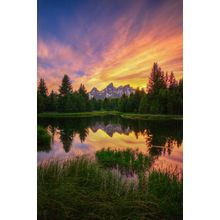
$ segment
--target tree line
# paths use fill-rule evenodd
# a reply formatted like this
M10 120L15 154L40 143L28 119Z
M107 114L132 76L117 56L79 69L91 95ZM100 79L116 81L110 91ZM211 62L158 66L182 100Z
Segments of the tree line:
M96 100L95 98L89 99L89 96L84 85L82 83L78 90L73 91L70 79L68 75L64 75L60 86L58 92L54 92L53 90L49 93L44 79L41 78L38 85L37 94L37 109L38 113L43 112L84 112L104 110L111 111L113 110L122 112L135 113L165 114L183 114L183 78L177 81L173 72L169 73L164 73L157 63L154 63L148 80L147 91L141 90L138 88L129 96L124 95L120 98L106 98L103 100Z

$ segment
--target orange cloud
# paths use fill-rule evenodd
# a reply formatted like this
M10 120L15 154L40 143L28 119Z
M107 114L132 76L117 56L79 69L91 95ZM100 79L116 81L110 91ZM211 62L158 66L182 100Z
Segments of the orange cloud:
M74 47L70 44L53 40L45 41L39 38L38 45L38 78L42 77L46 79L49 89L57 89L64 74L68 74L73 80L73 85L74 89L78 89L80 83L84 83L88 91L95 86L99 89L104 88L108 83L112 82L117 86L129 83L131 86L145 88L147 83L147 80L154 62L158 62L161 67L164 71L173 71L177 78L181 78L183 73L182 58L182 19L181 12L176 10L179 1L174 1L172 5L168 7L165 5L154 13L154 17L150 17L147 12L139 19L143 1L139 1L134 8L130 9L127 14L123 14L112 24L111 31L113 36L110 38L108 33L109 29L93 25L94 31L82 39L79 37L73 37L73 43L79 43L79 47ZM77 71L84 71L85 75L77 75ZM106 44L103 43L105 38L109 38Z

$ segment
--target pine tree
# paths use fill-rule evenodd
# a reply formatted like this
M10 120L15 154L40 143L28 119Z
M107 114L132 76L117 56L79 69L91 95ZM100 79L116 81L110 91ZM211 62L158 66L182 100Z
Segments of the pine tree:
M72 93L72 87L71 82L69 76L65 74L62 80L62 83L59 89L60 94L61 96L65 96L70 93Z
M119 105L118 103L119 107L119 111L122 112L127 112L127 108L128 98L125 94L123 94L119 101Z
M53 112L57 110L57 94L52 90L48 98L48 111L49 111Z
M79 98L83 101L82 102L81 104L83 105L82 109L86 109L83 111L90 111L91 109L91 107L89 101L89 97L85 87L83 84L81 84L79 89L78 92L81 98Z
M40 113L45 111L45 103L44 98L38 91L37 94L37 112Z
M48 91L46 84L43 78L41 78L38 85L37 94L37 110L38 112L42 112L47 111L47 107Z
M167 88L166 87L166 82L165 84L164 74L161 69L158 65L157 63L154 63L149 79L148 85L147 86L149 95L150 94L158 94L160 90L161 89Z
M171 89L176 87L177 85L177 81L176 80L173 72L171 72L169 76L169 81L168 79L169 83L169 88L171 88Z
M141 98L139 106L139 111L138 109L139 113L149 113L149 108L148 99L147 95L143 95Z
M169 86L169 75L167 71L165 75L165 80L166 88L170 87Z
M39 96L40 95L43 97L47 97L48 93L48 90L45 82L43 78L41 78L39 82L38 89Z
M88 97L86 89L84 85L82 84L80 84L80 87L78 91L79 93L80 94L85 97Z

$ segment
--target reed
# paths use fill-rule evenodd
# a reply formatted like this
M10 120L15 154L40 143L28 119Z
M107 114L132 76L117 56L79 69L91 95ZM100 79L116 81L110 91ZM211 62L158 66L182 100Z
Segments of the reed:
M119 220L124 219L130 219L134 220L141 219L182 219L182 181L177 177L175 173L164 173L161 171L152 170L147 176L143 176L144 181L140 181L141 187L136 187L133 183L126 181L122 181L122 175L111 172L111 169L104 169L98 162L89 160L83 157L79 157L62 163L52 161L46 164L38 166L38 219L115 219Z

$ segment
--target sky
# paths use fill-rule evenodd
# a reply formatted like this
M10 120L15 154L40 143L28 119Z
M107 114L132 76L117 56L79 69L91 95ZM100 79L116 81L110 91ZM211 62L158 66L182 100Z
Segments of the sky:
M49 89L57 91L61 82L63 75L66 74L71 78L73 90L77 90L82 82L89 92L94 86L100 90L107 86L111 81L116 86L129 84L133 87L145 88L147 84L148 78L154 62L157 62L165 72L169 72L173 71L177 79L182 78L183 66L182 46L183 10L182 0L58 0L38 0L38 25L37 23L38 47L37 55L38 63L38 79L44 78Z

